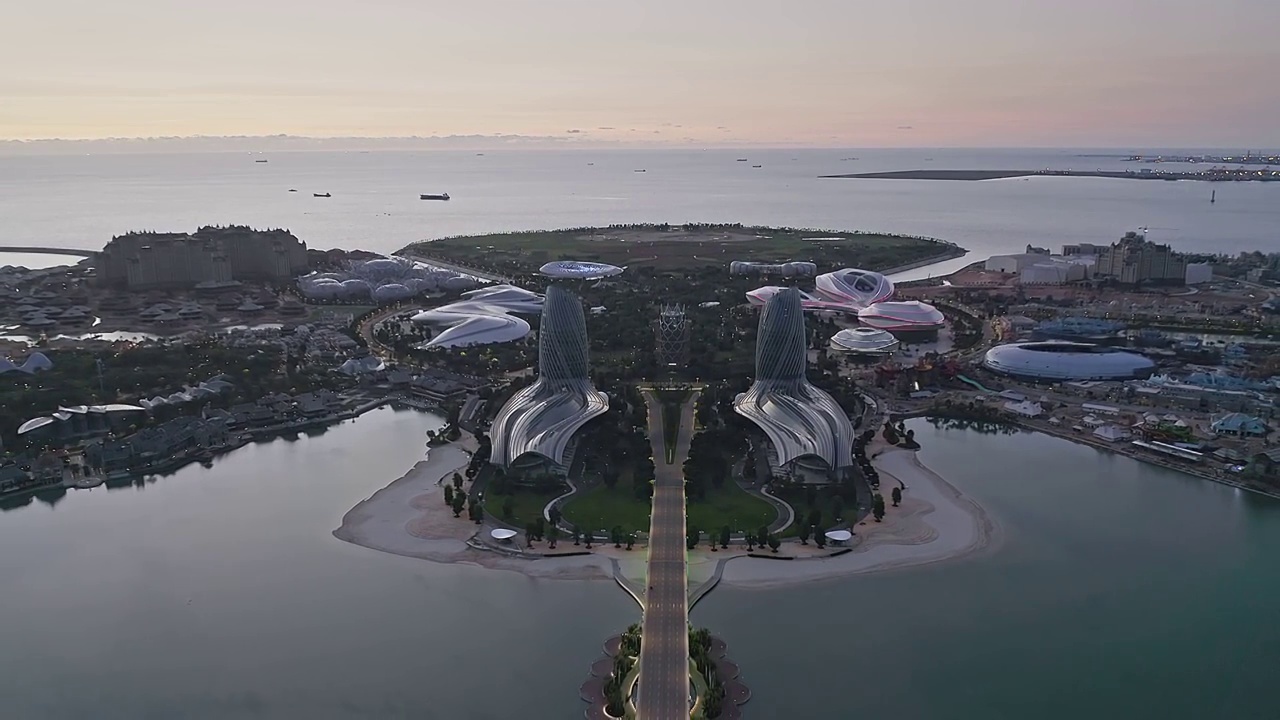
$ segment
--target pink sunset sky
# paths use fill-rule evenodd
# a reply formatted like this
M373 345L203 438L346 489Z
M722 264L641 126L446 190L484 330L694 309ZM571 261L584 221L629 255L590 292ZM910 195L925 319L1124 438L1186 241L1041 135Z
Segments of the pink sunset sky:
M849 146L1227 147L1277 149L1280 141L1280 0L649 0L626 2L615 0L225 0L207 4L175 0L44 0L7 6L0 35L0 139L77 138L277 134L375 137L512 134L571 139L576 142Z

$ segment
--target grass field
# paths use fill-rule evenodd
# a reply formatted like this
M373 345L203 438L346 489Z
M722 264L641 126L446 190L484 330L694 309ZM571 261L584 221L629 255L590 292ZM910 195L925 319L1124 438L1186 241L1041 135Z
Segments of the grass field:
M651 500L636 498L629 483L619 482L615 487L610 488L602 484L594 486L570 498L563 508L563 518L576 527L597 531L610 529L620 524L625 532L648 531L650 522Z
M777 518L777 513L769 503L748 493L735 483L727 482L720 488L709 487L704 501L689 501L687 523L690 528L696 528L705 533L717 533L725 525L729 525L732 531L754 531L762 525L769 525Z
M629 267L651 267L658 271L685 270L710 266L726 266L733 260L771 262L792 260L817 262L822 267L851 265L871 269L882 269L935 257L957 249L950 245L923 238L882 234L736 226L643 226L508 233L443 239L412 245L401 252L419 252L464 263L531 270L546 262L559 259L589 260Z
M490 492L485 493L484 506L487 513L517 528L524 528L527 523L533 521L542 516L542 510L548 503L563 491L557 490L542 492L522 488L509 495L500 495ZM504 517L503 507L508 498L512 501L513 513L511 518Z

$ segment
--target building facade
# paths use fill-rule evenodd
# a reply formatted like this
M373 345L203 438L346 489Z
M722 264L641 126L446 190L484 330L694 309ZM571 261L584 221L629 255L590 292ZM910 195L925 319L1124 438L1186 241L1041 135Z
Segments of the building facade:
M131 233L113 238L99 255L96 271L99 285L137 290L189 287L202 283L221 283L239 281L285 282L308 271L307 247L289 232L282 230L260 231L241 226L203 227L193 233Z
M539 332L538 378L534 383L514 394L499 411L491 426L492 449L490 462L510 471L528 474L543 472L558 475L566 474L572 461L573 436L588 421L608 411L608 395L592 387L589 377L588 342L584 311L578 298L559 285L551 285L546 292Z
M761 312L756 346L756 379L749 389L735 398L734 407L737 412L760 427L768 438L777 464L798 481L832 481L853 463L852 452L855 435L847 414L830 395L810 384L806 378L807 362L806 328L800 294L796 289L790 288L771 297Z
M658 318L655 322L655 358L658 366L672 369L686 366L689 359L689 321L682 305L664 305L660 310Z
M1099 254L1094 271L1094 276L1100 279L1111 280L1124 284L1136 284L1146 282L1183 284L1186 278L1186 260L1168 246L1149 242L1144 236L1130 231L1122 239Z

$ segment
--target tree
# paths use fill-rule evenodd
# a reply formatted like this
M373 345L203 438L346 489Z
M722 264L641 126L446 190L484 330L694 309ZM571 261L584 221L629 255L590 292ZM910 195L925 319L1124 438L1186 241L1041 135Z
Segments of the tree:
M801 525L798 531L798 536L800 540L802 545L807 545L810 534L810 527L802 524Z
M822 512L818 507L813 507L808 514L808 524L812 526L816 529L820 529L822 526Z
M542 517L538 517L533 522L536 539L541 540L545 535L545 522Z
M452 510L455 518L460 516L465 506L467 499L465 493L455 493L452 499Z
M573 543L575 546L580 545L580 542L582 534L580 530L575 527L572 530Z
M533 547L533 543L537 536L536 527L532 521L526 524L524 533L527 547Z
M843 504L843 498L839 495L835 495L832 499L832 504L833 514L836 521L840 521L842 518Z
M619 477L618 473L612 469L608 469L604 471L602 478L605 485L611 489L615 487L618 481Z
M469 518L476 524L481 524L483 520L483 509L479 502L478 502L473 498L468 500L468 510Z
M548 530L547 536L549 541L549 546L552 550L555 548L560 535L559 528L553 524Z
M895 507L899 506L902 499L902 493L900 487L893 487L891 494L892 505Z
M557 506L554 506L549 510L548 515L552 526L556 526L560 523L562 516Z
M691 550L696 547L700 538L700 531L695 527L689 527L687 534L687 547Z
M727 549L729 545L731 533L731 529L728 525L724 525L721 529L720 534L720 544L723 549Z
M633 531L633 533L628 533L626 539L626 545L625 549L629 551L632 549L634 544L636 540L636 535Z
M455 472L452 477L452 483L455 488L461 489L463 484L463 479L461 475Z
M766 544L770 534L767 526L761 525L756 533L757 543L762 546Z
M611 538L615 545L615 548L620 548L624 538L624 531L620 525L615 525L611 532Z
M755 538L754 534L749 531L745 533L744 541L745 540L748 552L751 552L753 549Z
M821 530L814 526L813 531L813 538L816 546L820 549L825 548L826 542L825 534Z
M586 549L591 549L592 545L593 535L594 533L590 531L586 531L584 534L584 545Z
M512 520L514 513L514 502L512 498L508 497L503 501L502 510L503 518L508 521Z
M770 536L768 539L768 544L770 548L773 553L778 553L781 543L777 536Z
M454 488L451 484L444 486L444 501L447 506L452 506L454 501Z
M876 493L873 498L873 514L876 522L881 522L885 514L885 504L882 494Z

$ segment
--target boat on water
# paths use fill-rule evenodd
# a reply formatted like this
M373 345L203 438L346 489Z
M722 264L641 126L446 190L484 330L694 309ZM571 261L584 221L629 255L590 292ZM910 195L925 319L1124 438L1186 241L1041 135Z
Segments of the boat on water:
M735 161L740 162L746 162L749 160L746 158L739 158Z
M420 200L440 200L447 201L451 199L448 193L443 193L439 194L420 194Z
M298 191L295 189L289 189L288 193L289 192L291 193L295 193Z
M752 165L753 168L762 168L762 165Z
M644 173L647 171L644 169L637 169L633 171L637 173Z
M266 159L260 159L253 162L258 163L266 163L269 161Z
M318 198L327 198L331 197L331 193L325 192L327 193L313 193L313 197Z

